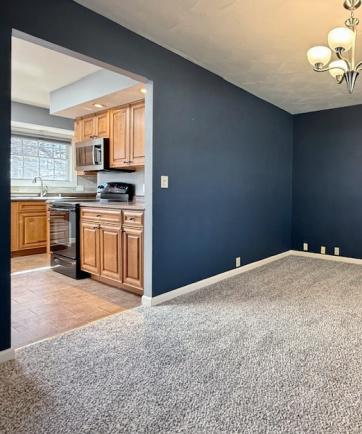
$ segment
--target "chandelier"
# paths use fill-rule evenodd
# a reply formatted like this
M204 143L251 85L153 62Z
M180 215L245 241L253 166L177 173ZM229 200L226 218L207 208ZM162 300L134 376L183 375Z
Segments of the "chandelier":
M357 29L359 22L358 18L354 17L354 11L360 7L362 0L345 0L343 6L350 12L350 16L345 22L345 27L338 27L330 31L328 35L328 43L329 47L323 46L316 46L309 49L307 53L308 60L313 67L314 71L319 72L329 71L330 75L340 84L345 80L349 93L353 92L357 78L362 67L362 61L356 64L355 57L355 52ZM332 53L335 53L336 59L331 61Z

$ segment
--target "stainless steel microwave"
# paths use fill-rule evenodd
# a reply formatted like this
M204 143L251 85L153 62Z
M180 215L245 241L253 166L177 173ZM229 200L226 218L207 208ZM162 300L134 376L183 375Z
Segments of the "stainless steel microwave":
M109 167L109 140L105 138L93 138L75 144L76 170L81 171L98 171L110 168Z

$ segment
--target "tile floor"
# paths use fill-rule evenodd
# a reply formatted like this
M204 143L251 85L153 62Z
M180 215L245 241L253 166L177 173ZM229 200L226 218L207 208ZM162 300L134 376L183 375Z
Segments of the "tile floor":
M11 259L11 272L18 272L38 268L49 266L49 256L46 252L42 254L40 254L25 256L15 257Z
M12 347L17 348L42 339L47 338L83 325L111 314L141 305L141 297L103 284L91 279L75 280L50 270L42 270L20 274L12 275Z

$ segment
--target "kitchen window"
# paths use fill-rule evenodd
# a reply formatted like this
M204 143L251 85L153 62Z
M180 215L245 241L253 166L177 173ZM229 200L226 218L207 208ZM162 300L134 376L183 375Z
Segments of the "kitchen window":
M65 142L60 140L18 135L12 135L11 140L11 179L18 181L30 181L36 176L40 176L46 181L62 181L66 183L71 182L72 173L71 172L71 147L69 142Z

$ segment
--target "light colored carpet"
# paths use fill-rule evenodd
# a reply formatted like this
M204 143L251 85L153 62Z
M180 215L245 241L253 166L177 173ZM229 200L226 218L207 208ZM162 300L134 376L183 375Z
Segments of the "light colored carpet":
M16 361L0 366L0 433L12 433L185 433L362 433L362 267L320 260L290 257L153 308L140 308L110 317L85 328L20 350Z

